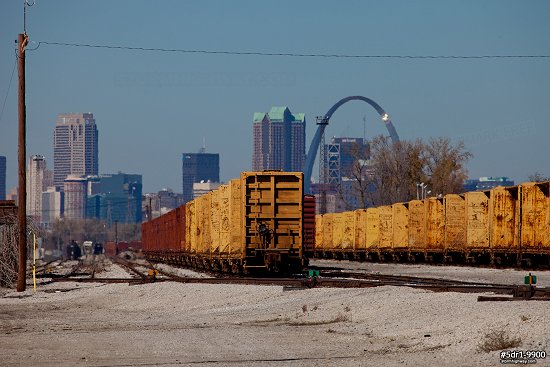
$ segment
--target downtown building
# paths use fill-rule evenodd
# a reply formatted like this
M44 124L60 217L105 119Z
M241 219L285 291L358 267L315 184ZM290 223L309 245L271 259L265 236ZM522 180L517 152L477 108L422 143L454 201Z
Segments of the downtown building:
M142 176L135 174L127 174L120 172L116 174L104 174L97 176L89 176L69 175L63 182L63 188L49 187L42 194L42 223L47 226L57 219L62 218L70 220L96 219L106 222L109 226L115 223L140 223L142 219L141 205L142 201Z
M480 191L489 190L496 187L501 186L514 186L514 181L509 179L508 177L481 177L478 179L468 179L464 184L464 192L473 191Z
M142 175L136 174L128 174L120 172L114 174L102 174L98 176L88 176L86 180L85 198L85 217L105 221L107 225L111 226L115 223L140 223L142 220Z
M81 176L75 175L70 175L64 180L63 191L63 197L64 203L63 208L63 216L65 219L76 220L84 219L86 216L87 184L87 179Z
M49 213L44 213L43 202L43 193L47 191L49 187L53 186L53 172L47 169L47 163L45 157L41 155L31 155L28 160L26 172L26 192L27 198L26 205L27 215L31 216L37 223L44 224L49 222L44 222L49 218Z
M83 176L98 175L98 132L94 117L92 113L71 113L69 114L59 114L57 120L54 132L54 170L53 177L54 185L58 188L63 188L65 179L70 175Z
M333 137L328 145L327 143L324 148L325 150L323 166L321 169L321 174L320 181L327 183L341 183L344 178L352 178L357 172L357 163L369 159L369 144L363 138L341 137Z
M357 187L359 174L363 180L373 173L369 167L370 147L367 141L362 138L350 137L333 137L329 143L324 145L323 151L320 158L321 165L319 175L319 183L311 185L312 192L316 198L316 209L318 214L341 212L348 210L354 210L362 207L358 196Z
M26 206L27 215L31 216L36 220L40 221L42 213L42 193L47 189L47 182L45 181L46 163L44 156L40 155L33 155L28 159L26 175L26 193L27 197Z
M148 193L143 196L142 207L142 217L144 221L156 218L178 207L184 203L182 194L174 192L171 188L165 188L155 193Z
M219 182L219 153L206 153L203 147L199 153L182 153L182 190L183 202L185 203L193 199L193 186L195 183L206 182Z
M257 171L276 169L291 172L302 172L305 159L305 132L306 122L304 113L298 113L294 114L286 107L272 107L268 113L258 112L254 113L253 122L253 137L252 170Z
M214 190L218 188L221 184L220 182L213 182L209 180L207 181L203 181L196 183L193 184L193 198L197 198L208 193L209 192Z
M47 228L54 222L62 218L64 209L64 192L59 188L53 186L49 186L42 194L42 206L41 225Z

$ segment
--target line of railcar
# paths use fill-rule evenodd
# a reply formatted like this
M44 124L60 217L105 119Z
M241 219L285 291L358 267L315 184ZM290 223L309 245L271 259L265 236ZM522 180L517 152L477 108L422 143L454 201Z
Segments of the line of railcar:
M259 271L276 272L299 272L306 264L307 260L304 256L304 246L313 250L314 234L314 206L311 213L311 198L304 199L303 190L303 173L297 172L264 171L262 172L243 172L240 177L157 218L142 224L143 253L152 260L189 266L200 269L239 273ZM309 218L304 226L304 214Z
M526 183L511 187L498 187L490 190L446 195L440 198L435 197L390 205L339 213L316 215L315 250L307 252L308 257L379 261L453 263L517 265L529 266L536 265L548 266L550 259L550 181L537 183Z

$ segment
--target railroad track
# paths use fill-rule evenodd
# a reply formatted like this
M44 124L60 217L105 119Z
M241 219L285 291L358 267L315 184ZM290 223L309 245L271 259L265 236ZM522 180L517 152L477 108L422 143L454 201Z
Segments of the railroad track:
M485 286L489 283L463 281L440 278L423 277L399 275L390 275L377 273L361 272L357 272L345 270L326 270L319 270L319 275L325 277L348 278L381 281L389 283L394 282L408 282L412 284L441 285L467 285L472 286L474 285ZM503 286L508 286L503 284L499 284ZM314 266L312 269L316 269Z
M490 293L509 296L505 297L478 296L478 301L529 300L541 300L550 301L550 288L460 281L437 278L390 275L332 270L321 270L319 276L311 277L300 276L283 278L279 277L264 278L226 275L219 277L204 278L182 277L156 268L154 264L145 265L114 257L113 262L129 271L131 278L88 278L67 276L51 279L55 282L78 282L85 283L94 282L140 284L169 281L183 283L218 284L263 285L283 286L287 289L330 288L370 288L384 286L408 287L427 290L435 292L484 293Z

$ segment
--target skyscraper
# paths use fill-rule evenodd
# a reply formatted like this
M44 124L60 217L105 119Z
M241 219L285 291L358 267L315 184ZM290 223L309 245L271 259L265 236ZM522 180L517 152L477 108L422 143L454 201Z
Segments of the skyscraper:
M204 148L198 153L182 153L182 191L184 203L193 199L193 184L199 182L204 181L219 182L219 153L206 153Z
M60 189L53 187L48 187L42 194L42 207L41 224L47 226L48 226L52 223L57 219L61 218L63 213L64 207L64 193Z
M0 200L6 200L6 157L4 156L0 156Z
M59 114L54 133L54 185L57 187L63 187L64 180L70 175L86 176L98 174L98 131L96 126L94 117L92 113L73 113L69 114Z
M140 223L142 219L142 175L136 174L128 174L119 172L115 174L103 174L98 177L88 177L88 189L89 195L87 199L87 217L105 220L110 225L116 222L123 223Z
M311 185L311 189L316 197L317 205L320 214L327 213L338 212L360 208L362 204L358 197L357 186L359 182L358 177L362 180L368 176L371 172L369 164L369 143L362 138L342 137L333 137L329 143L324 145L324 152L321 156L322 163L320 167L319 178L319 183Z
M64 181L64 207L63 214L64 218L76 220L85 218L86 208L86 199L87 179L76 175L69 175Z
M281 169L285 171L302 171L305 158L305 114L302 113L292 114L288 107L272 107L269 113L254 113L253 124L253 144L252 167L253 171L260 171L266 169Z
M325 156L327 160L324 166L327 170L327 183L341 183L344 177L350 178L353 177L354 164L359 160L365 160L369 158L369 144L362 138L340 137L333 137L330 143L325 146L327 154Z
M32 155L28 160L26 181L27 187L26 186L27 202L27 215L31 216L40 221L42 212L42 192L46 191L45 182L46 161L43 155Z

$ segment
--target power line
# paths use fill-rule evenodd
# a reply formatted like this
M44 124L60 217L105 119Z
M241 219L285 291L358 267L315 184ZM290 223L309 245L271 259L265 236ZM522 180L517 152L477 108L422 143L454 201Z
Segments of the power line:
M114 45L88 44L57 42L47 41L37 41L38 47L42 44L47 45L60 46L93 48L127 50L135 51L158 52L184 53L199 54L230 55L253 56L268 56L291 57L314 58L337 58L360 59L541 59L550 58L550 55L364 55L342 54L303 53L275 52L241 51L215 50L171 49L173 48L158 48L138 47Z
M3 116L6 103L9 93L11 86L14 73L15 69L17 65L17 58L16 58L14 63L14 67L13 67L9 82L8 87L5 98L3 103L1 112L0 113L0 121L2 121L2 118Z

